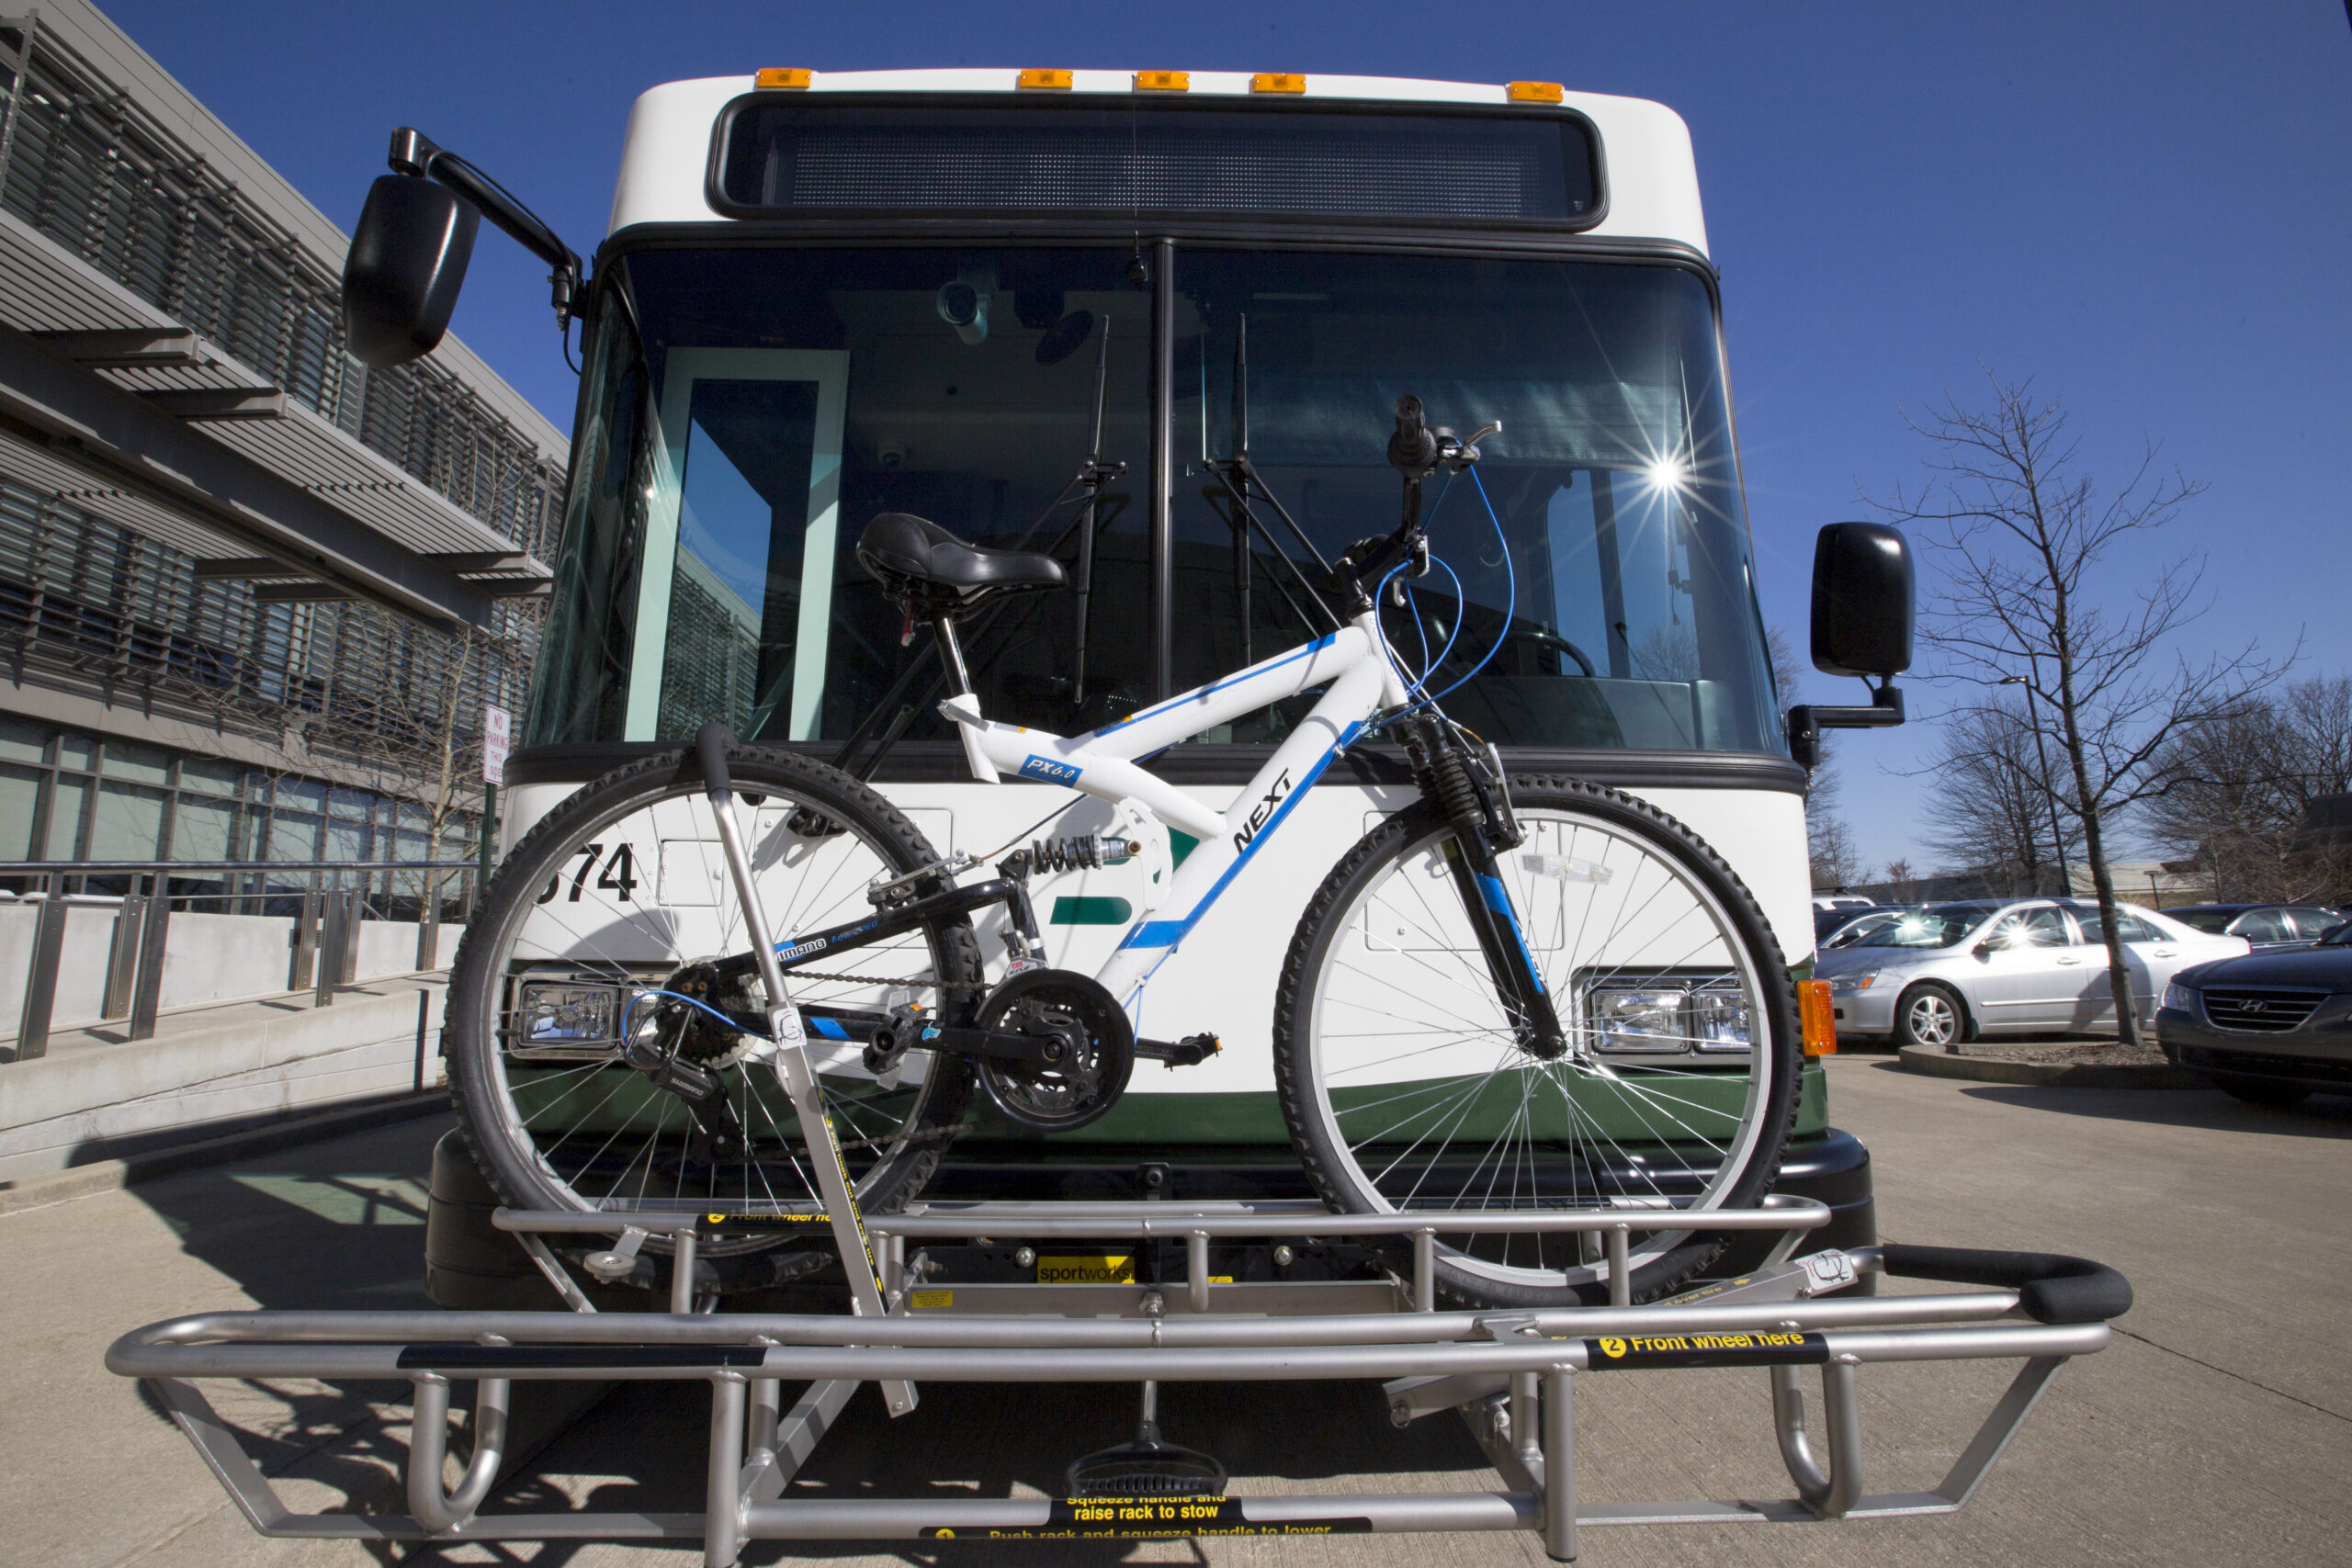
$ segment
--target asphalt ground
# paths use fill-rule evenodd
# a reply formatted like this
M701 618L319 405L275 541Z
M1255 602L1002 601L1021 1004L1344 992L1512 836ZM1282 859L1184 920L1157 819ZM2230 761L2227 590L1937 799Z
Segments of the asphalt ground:
M2304 1564L2352 1562L2352 1099L2322 1099L2285 1112L2244 1107L2216 1093L2023 1089L1905 1076L1884 1057L1844 1056L1833 1063L1833 1117L1873 1150L1882 1230L1890 1240L2079 1252L2123 1269L2138 1295L2109 1350L2068 1365L1968 1509L1941 1518L1775 1526L1586 1529L1582 1561L1593 1564ZM196 1310L244 1307L420 1307L424 1180L439 1119L427 1119L0 1217L9 1287L0 1301L0 1563L28 1565L479 1563L662 1565L700 1562L698 1549L578 1543L426 1549L266 1540L252 1533L190 1449L138 1387L102 1370L105 1346L127 1327ZM1129 1436L1132 1390L931 1386L917 1414L892 1423L864 1390L797 1483L811 1495L1047 1495L1069 1459ZM1222 1456L1239 1492L1480 1490L1498 1483L1451 1415L1394 1430L1372 1386L1231 1384L1163 1390L1166 1437ZM1579 1380L1580 1487L1587 1499L1784 1495L1762 1374L1748 1369ZM396 1510L407 1427L404 1384L209 1384L211 1395L293 1506ZM698 1508L706 1401L680 1385L638 1384L607 1397L503 1488L497 1507ZM1533 1536L1458 1535L910 1547L902 1551L752 1543L746 1562L962 1563L1542 1563ZM1871 1490L1931 1487L2011 1375L2007 1362L1866 1367L1861 1382Z

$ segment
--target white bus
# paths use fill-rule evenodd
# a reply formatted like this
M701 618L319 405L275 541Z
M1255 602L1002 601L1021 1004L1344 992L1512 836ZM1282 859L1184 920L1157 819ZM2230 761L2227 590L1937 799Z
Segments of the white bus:
M1461 430L1499 420L1471 483L1430 481L1428 534L1440 568L1390 604L1388 634L1510 773L1611 785L1670 815L1731 866L1779 940L1772 971L1802 976L1813 948L1802 766L1773 687L1742 490L1716 289L1687 129L1662 105L1551 85L1217 73L959 69L843 73L776 70L654 87L631 114L608 233L582 294L583 376L566 520L533 701L502 795L507 849L579 785L634 759L680 751L706 720L865 777L944 855L1102 833L1114 808L1041 781L978 782L940 701L940 666L854 553L874 517L912 513L978 545L1055 550L1083 591L1033 597L966 631L972 684L988 716L1067 735L1096 729L1320 633L1321 563L1396 524L1397 475L1384 457L1391 408L1407 393ZM1281 968L1310 896L1367 829L1417 795L1396 748L1376 739L1339 757L1225 903L1174 949L1135 1006L1137 1034L1223 1043L1199 1065L1142 1067L1108 1115L1047 1139L975 1111L933 1190L1022 1197L1304 1190L1276 1093L1272 1032ZM1175 830L1157 855L1039 872L1032 889L1049 964L1093 975L1195 841ZM1304 694L1167 750L1148 766L1221 813L1314 700ZM1847 1203L1867 1203L1860 1147L1830 1139L1818 1063L1805 1062L1789 1158ZM568 899L614 898L675 866L598 863L572 879ZM1711 1045L1689 1032L1613 1037L1647 1065L1747 1040L1737 1020ZM989 976L1008 962L1001 911L978 922Z

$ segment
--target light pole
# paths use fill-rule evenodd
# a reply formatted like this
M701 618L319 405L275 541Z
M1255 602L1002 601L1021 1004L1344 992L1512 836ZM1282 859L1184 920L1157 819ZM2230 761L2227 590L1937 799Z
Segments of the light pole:
M2072 897L2071 871L2067 860L2055 789L2052 787L2044 743L2036 715L2030 711L2030 703L2042 696L2035 683L2023 675L2013 675L2000 679L1996 685L2020 685L2030 695L2030 723L2035 743L2042 789L2049 806L2053 833L2053 847L2061 872L2064 895Z

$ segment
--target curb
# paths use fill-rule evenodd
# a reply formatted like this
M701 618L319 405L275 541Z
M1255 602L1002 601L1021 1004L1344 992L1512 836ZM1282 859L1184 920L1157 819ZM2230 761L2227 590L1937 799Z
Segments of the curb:
M447 1109L450 1101L445 1089L288 1119L250 1130L32 1177L0 1188L0 1215L122 1188L212 1164L362 1132L426 1116Z
M2212 1087L2201 1075L2177 1066L2084 1064L2069 1065L2038 1064L1980 1056L1952 1055L1934 1047L1906 1046L1899 1050L1899 1066L1906 1072L1948 1078L2037 1087L2162 1090L2201 1089Z

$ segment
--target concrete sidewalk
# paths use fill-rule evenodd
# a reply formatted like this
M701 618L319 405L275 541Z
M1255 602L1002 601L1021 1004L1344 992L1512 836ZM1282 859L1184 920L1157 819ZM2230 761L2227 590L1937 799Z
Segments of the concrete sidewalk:
M1972 1506L1955 1517L1822 1526L1587 1530L1586 1563L2256 1564L2352 1562L2352 1333L2345 1190L2352 1100L2265 1112L2212 1093L2036 1089L1906 1077L1883 1057L1844 1056L1832 1065L1834 1118L1873 1149L1883 1231L1899 1241L2075 1251L2123 1268L2139 1295L2109 1350L2068 1367ZM644 1565L699 1562L699 1551L594 1544L391 1552L255 1538L174 1429L99 1360L115 1334L152 1319L217 1306L420 1306L423 1179L441 1120L430 1119L0 1219L0 1243L16 1273L0 1314L0 1425L14 1439L0 1489L0 1562L10 1564L352 1564L424 1562ZM864 1393L803 1478L812 1495L1046 1494L1069 1458L1128 1436L1131 1391L932 1387L916 1415L892 1424ZM1496 1481L1450 1416L1396 1432L1368 1386L1195 1385L1166 1390L1160 1416L1170 1439L1218 1451L1235 1473L1234 1491L1487 1489ZM1578 1390L1582 1489L1589 1499L1783 1495L1762 1378L1743 1371L1585 1381ZM394 1470L404 1449L404 1385L211 1385L294 1506L398 1508ZM695 1394L638 1384L614 1394L504 1491L503 1506L698 1507L704 1402ZM1534 1537L1454 1536L922 1549L921 1553L753 1544L746 1562L818 1556L838 1563L1542 1563ZM1932 1485L2009 1376L2007 1364L1875 1366L1862 1375L1871 1489Z

